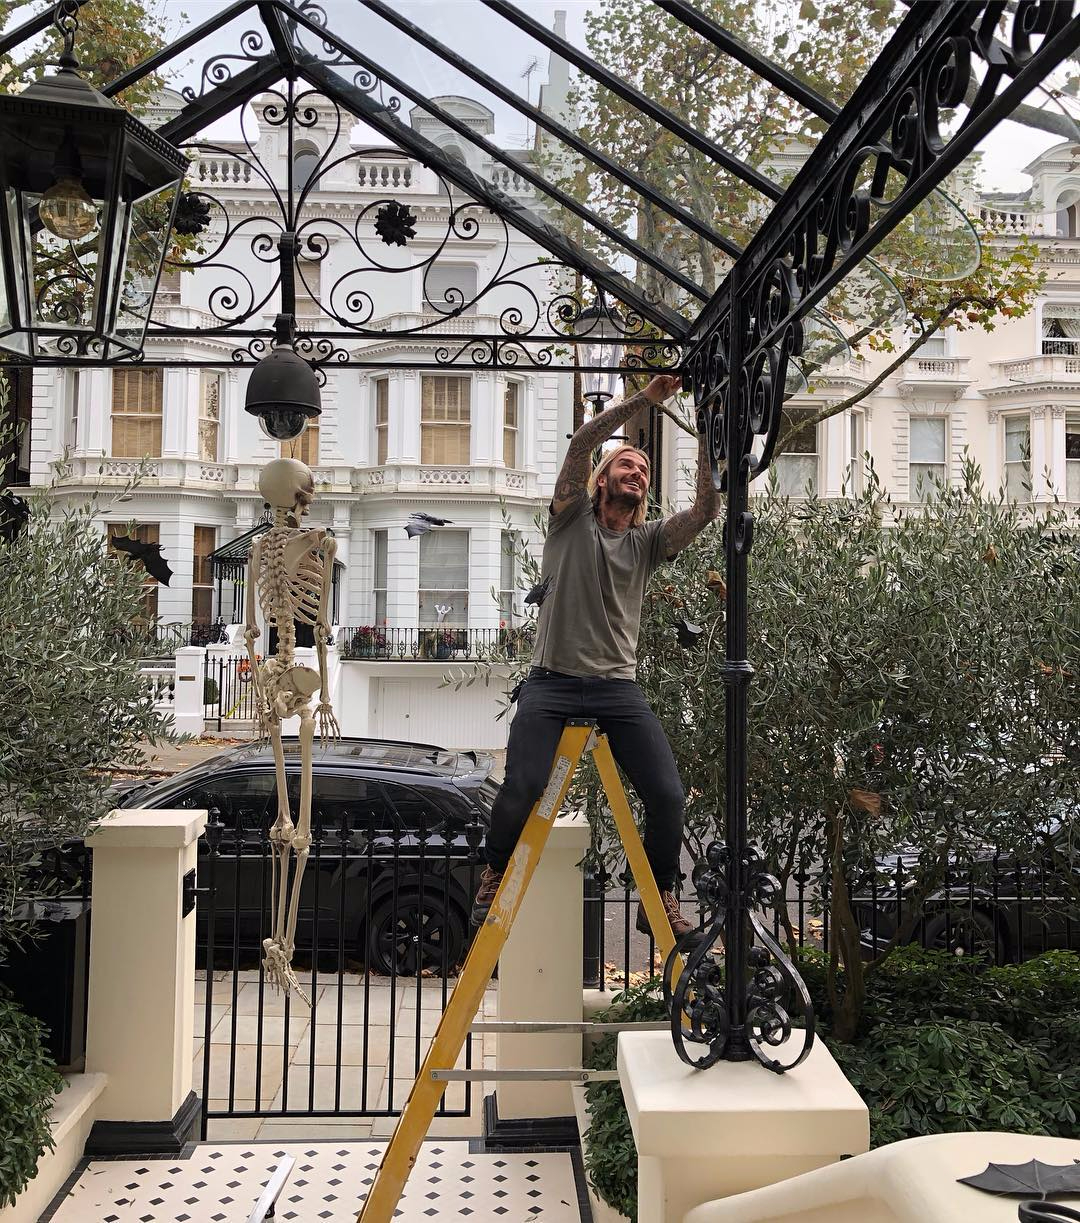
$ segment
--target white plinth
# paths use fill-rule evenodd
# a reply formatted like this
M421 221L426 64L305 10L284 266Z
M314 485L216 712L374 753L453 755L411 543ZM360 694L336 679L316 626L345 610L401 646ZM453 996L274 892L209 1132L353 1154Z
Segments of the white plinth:
M869 1146L869 1111L820 1041L803 1064L786 1075L774 1075L755 1062L723 1062L705 1072L693 1069L679 1059L667 1032L621 1033L618 1042L619 1076L638 1151L638 1223L682 1223L685 1213L698 1204L774 1183L866 1151Z

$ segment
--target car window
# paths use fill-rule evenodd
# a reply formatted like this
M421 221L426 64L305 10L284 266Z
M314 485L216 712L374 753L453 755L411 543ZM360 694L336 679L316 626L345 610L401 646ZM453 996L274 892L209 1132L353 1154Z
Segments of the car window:
M386 781L383 786L400 824L411 832L434 832L443 824L448 813L445 805L441 800L441 792L428 787L414 787Z
M178 797L177 806L219 808L227 830L239 816L246 828L251 829L272 821L276 816L276 778L272 769L260 770L249 769L238 772L222 772L205 777Z
M367 778L353 774L329 772L316 772L313 777L313 822L322 826L325 835L331 836L341 825L342 818L347 817L349 828L383 830L390 827L394 816L379 785ZM299 776L295 775L290 781L298 802Z

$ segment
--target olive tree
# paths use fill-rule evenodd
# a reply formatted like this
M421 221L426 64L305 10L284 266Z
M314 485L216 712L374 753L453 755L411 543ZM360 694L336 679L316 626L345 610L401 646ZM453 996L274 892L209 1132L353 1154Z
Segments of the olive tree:
M83 837L107 811L111 766L138 764L146 740L175 740L155 708L150 688L140 674L140 635L131 628L142 612L143 569L110 554L93 504L50 517L48 503L42 497L33 504L28 529L0 542L0 795L0 950L28 934L23 903L32 887L36 895L42 854L69 839Z
M961 483L908 508L893 505L870 469L863 493L834 501L784 499L773 488L755 500L755 545L750 557L750 659L757 673L750 688L748 801L751 832L783 879L802 866L829 907L830 990L837 1038L850 1038L859 1019L866 976L913 930L920 907L939 885L949 862L973 861L985 844L1019 852L1047 846L1048 819L1056 809L1080 810L1080 558L1065 510L1055 506L1034 508L985 494L976 467L968 464ZM669 734L687 792L687 844L697 854L723 830L724 758L724 589L720 531L707 532L656 577L646 598L639 655L639 680ZM918 853L907 920L875 961L863 962L849 888L852 873L902 846ZM674 624L683 617L703 627L700 646L681 648Z

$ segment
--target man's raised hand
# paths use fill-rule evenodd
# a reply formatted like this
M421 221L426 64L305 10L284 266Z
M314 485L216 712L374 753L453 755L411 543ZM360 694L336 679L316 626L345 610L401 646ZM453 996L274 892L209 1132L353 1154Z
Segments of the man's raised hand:
M682 376L678 374L656 374L644 389L644 394L655 404L662 403L682 388Z

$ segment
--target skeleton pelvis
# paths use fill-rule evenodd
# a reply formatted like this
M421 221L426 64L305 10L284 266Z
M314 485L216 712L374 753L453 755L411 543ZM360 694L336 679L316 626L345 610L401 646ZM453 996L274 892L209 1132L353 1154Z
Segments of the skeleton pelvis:
M266 696L271 704L287 706L290 712L294 712L309 701L312 696L319 690L321 682L318 672L304 665L291 665L268 677Z

